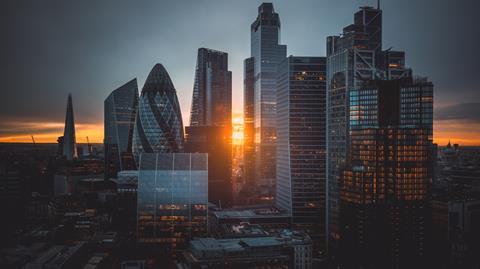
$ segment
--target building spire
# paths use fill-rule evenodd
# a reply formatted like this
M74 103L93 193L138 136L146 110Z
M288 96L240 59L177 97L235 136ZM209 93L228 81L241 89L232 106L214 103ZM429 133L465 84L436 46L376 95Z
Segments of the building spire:
M76 143L74 118L72 96L69 93L68 97L66 114L63 145L63 155L69 160L77 159L78 156L77 153Z
M380 0L377 0L377 8L379 11L380 7Z

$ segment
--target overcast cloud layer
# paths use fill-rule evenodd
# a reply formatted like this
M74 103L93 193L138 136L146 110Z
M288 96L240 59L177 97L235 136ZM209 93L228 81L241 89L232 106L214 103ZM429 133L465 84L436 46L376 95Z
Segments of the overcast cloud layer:
M234 111L242 111L243 60L250 56L250 24L255 19L260 1L241 0L151 1L63 1L32 1L4 1L0 3L1 52L0 135L11 132L15 122L63 122L68 91L72 93L77 121L86 124L103 123L103 101L110 92L133 78L138 77L140 90L148 73L155 63L159 62L165 65L176 87L186 126L188 121L197 48L206 47L229 52L229 69L233 71ZM470 0L382 0L384 49L391 47L406 51L407 65L413 68L415 74L428 76L435 86L436 120L463 118L479 123L480 98L478 61L480 57L480 29L477 18L480 1ZM361 5L377 5L375 0L286 0L272 2L282 21L282 43L288 46L288 55L325 56L325 36L341 33L343 27L353 22L353 14Z

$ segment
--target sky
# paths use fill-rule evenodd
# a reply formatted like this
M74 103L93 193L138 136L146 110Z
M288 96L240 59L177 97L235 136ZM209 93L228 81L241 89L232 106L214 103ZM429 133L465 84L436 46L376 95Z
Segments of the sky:
M87 136L94 142L103 142L103 102L109 93L133 78L137 78L141 89L148 73L155 63L162 63L169 73L176 88L184 120L184 125L188 125L197 49L203 47L229 52L229 67L233 74L233 112L241 115L243 103L243 59L250 57L250 25L256 18L257 8L263 1L249 0L178 0L166 1L114 0L96 1L32 0L20 1L8 0L0 2L1 55L0 76L2 82L0 93L0 142L30 142L32 134L38 142L53 142L62 134L68 93L72 92L77 132L77 142L85 142ZM383 18L383 49L406 50L406 63L416 75L427 76L434 84L434 141L442 145L450 140L463 145L480 145L480 76L479 60L480 28L477 20L480 0L382 0ZM279 0L273 2L282 22L281 43L287 45L287 54L299 56L324 56L326 36L340 34L343 27L353 22L353 14L359 6L376 5L377 0Z

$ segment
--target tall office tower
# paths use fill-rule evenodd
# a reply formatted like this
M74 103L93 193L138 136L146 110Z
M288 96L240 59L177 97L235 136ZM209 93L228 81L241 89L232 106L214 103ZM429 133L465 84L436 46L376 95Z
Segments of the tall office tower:
M258 9L258 16L251 26L251 53L254 63L254 103L255 155L256 178L257 184L272 187L274 186L276 178L276 74L277 65L286 57L286 45L279 45L280 39L280 22L279 15L274 10L272 3L262 3Z
M104 140L105 162L105 179L112 178L116 178L119 171L126 170L135 170L135 163L133 159L132 148L132 141L134 126L138 103L138 89L136 77L112 92L104 101Z
M147 78L139 98L138 110L135 122L135 126L133 136L133 152L135 160L138 165L140 153L158 153L179 152L183 150L184 134L181 112L174 86L165 68L160 64L156 64L152 69Z
M65 123L63 141L63 156L68 160L78 159L76 143L75 128L73 108L72 97L69 93L68 97Z
M231 126L232 92L232 73L228 69L228 53L205 48L199 48L198 52L193 94L192 100L190 122L190 126Z
M252 187L255 183L255 152L254 137L255 133L254 128L254 57L249 58L245 59L244 64L244 141L243 139L244 147L244 156L243 160L244 166L244 179L247 187Z
M277 108L277 167L276 202L278 207L286 209L292 215L292 223L295 228L307 231L315 243L315 250L321 255L325 254L325 234L326 146L326 61L325 57L298 57L290 56L278 65Z
M207 231L208 199L208 163L207 154L201 153L192 154L188 153L145 153L140 156L139 164L137 200L137 238L139 242L145 243L166 244L173 250L178 247L182 247L191 239L196 236L205 236Z
M433 176L432 161L432 129L433 85L425 79L410 79L397 80L374 80L367 83L361 88L350 90L350 155L350 162L344 170L340 190L340 234L342 238L340 245L342 260L348 264L368 268L423 268L428 267L426 263L428 246L430 215L429 207L430 185Z
M232 202L232 117L231 111L232 107L232 74L228 69L228 53L205 48L199 48L198 53L191 109L190 126L186 128L186 137L185 148L186 152L208 153L209 161L209 177L208 181L209 201L220 206L230 206Z
M428 207L429 187L432 177L432 115L433 85L425 79L413 78L411 70L405 67L405 52L387 50L381 52L381 10L363 6L355 15L355 23L344 28L344 35L327 37L327 147L328 151L327 172L328 193L327 204L328 212L327 216L328 248L332 257L348 268L416 268L424 266L428 239L429 211Z
M338 220L339 206L339 184L343 169L348 159L350 142L349 133L349 91L354 88L361 87L364 80L374 79L377 71L376 66L376 56L381 54L381 48L382 10L368 7L362 7L354 16L354 24L348 26L343 29L343 35L327 37L327 149L328 154L327 161L327 225L329 250L334 250L340 237ZM332 257L335 253L330 253Z

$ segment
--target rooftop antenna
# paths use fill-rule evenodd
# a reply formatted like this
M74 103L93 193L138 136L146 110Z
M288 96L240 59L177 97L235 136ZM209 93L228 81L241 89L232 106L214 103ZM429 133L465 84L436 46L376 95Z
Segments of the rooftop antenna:
M377 8L379 11L380 7L380 0L377 0Z

